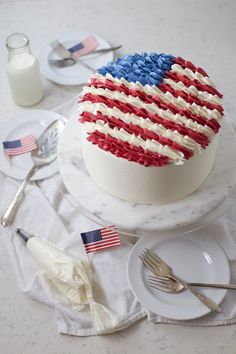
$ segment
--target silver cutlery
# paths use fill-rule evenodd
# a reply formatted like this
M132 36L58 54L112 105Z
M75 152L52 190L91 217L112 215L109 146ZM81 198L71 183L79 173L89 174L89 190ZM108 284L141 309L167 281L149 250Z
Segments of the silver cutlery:
M63 59L49 59L49 63L54 66L61 67L66 67L74 65L77 61L77 59L73 57L67 57ZM85 55L81 55L81 57L85 58L86 57L90 57L94 55L95 54L101 54L106 53L120 49L123 46L121 45L117 46L116 46L108 48L103 48L93 51L92 52Z
M182 284L174 278L170 276L169 277L165 277L149 276L149 280L148 284L152 287L157 288L157 289L169 292L174 292L178 293L184 290L185 288ZM190 286L203 287L221 289L225 289L236 290L236 285L234 284L224 284L208 283L190 282L186 282L186 284Z
M1 217L1 223L3 226L7 226L12 223L13 220L24 195L24 191L26 186L32 177L38 169L53 162L57 156L57 149L58 137L64 127L64 123L62 119L59 119L52 122L42 133L37 140L37 149L32 151L31 152L31 157L34 163L32 167L26 176L14 197L6 210Z
M83 61L82 60L73 58L72 53L61 43L57 40L56 40L51 43L52 50L53 49L67 64L64 66L69 66L72 64L68 65L68 63L71 63L72 63L73 60L75 60L83 66L94 73L96 70L92 67ZM62 67L61 65L60 67Z
M182 284L185 289L187 289L194 295L206 306L213 311L220 312L221 312L221 310L219 306L212 300L205 295L203 294L197 289L190 285L189 285L183 280L176 276L173 272L172 268L167 264L158 256L154 253L148 249L145 249L139 256L142 262L152 273L158 277L171 277L175 279Z

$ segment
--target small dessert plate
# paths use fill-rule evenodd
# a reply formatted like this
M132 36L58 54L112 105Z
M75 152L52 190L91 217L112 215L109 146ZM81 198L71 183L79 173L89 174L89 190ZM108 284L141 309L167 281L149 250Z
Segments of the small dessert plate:
M6 156L4 152L2 142L7 141L15 140L23 137L32 134L37 138L47 127L53 121L60 118L66 121L66 118L53 111L41 110L28 110L19 114L14 118L4 123L0 128L0 170L5 174L16 179L24 179L33 164L30 152L24 154L11 157ZM39 169L31 179L32 180L38 180L46 178L52 175L58 171L58 164L56 159L54 162Z
M85 67L79 62L73 65L68 67L60 68L54 66L49 63L49 60L54 59L60 59L57 54L53 52L50 43L56 40L63 44L66 48L70 48L83 40L89 35L93 35L98 43L98 47L95 49L109 48L110 44L103 38L96 34L83 31L77 32L68 32L60 34L55 38L53 38L41 48L38 57L41 73L47 78L52 81L62 85L77 85L85 83L89 78L90 74L92 73L89 69ZM100 67L106 64L113 59L113 52L107 52L109 53L95 54L91 54L81 58L80 60L85 62L95 70Z
M141 239L133 248L129 256L128 263L128 281L133 292L140 302L150 311L161 316L177 320L188 320L200 317L211 311L192 294L187 290L177 294L166 293L148 286L148 276L152 274L142 263L139 257L140 253L146 248L150 249L161 257L167 264L171 266L175 274L186 281L193 282L220 283L228 284L230 279L230 271L228 261L225 254L218 244L206 233L202 229L188 234L181 235L163 236L155 235ZM199 290L218 304L220 304L228 290L206 288L202 288Z

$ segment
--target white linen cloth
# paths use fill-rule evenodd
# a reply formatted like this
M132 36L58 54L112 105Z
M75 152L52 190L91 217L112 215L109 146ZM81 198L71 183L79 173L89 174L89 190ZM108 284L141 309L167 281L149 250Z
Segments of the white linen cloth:
M20 238L16 234L14 230L18 227L41 238L51 241L68 254L88 262L80 236L80 232L98 229L98 225L87 220L74 209L59 190L60 177L58 175L41 182L27 186L25 197L19 209L12 226L8 228L1 227L1 237L5 244L15 270L20 289L30 297L54 308L56 312L58 332L66 334L85 336L98 334L94 328L89 306L79 311L72 310L70 306L63 304L58 293L54 291L45 278L43 270L31 255ZM92 262L95 271L93 275L93 295L95 301L107 307L115 316L119 320L116 326L106 331L106 333L114 332L125 328L146 315L146 311L133 295L129 287L126 272L128 255L133 245L122 239L122 245L106 250L93 253ZM18 187L18 182L6 177L2 189L3 193L0 206L1 211L5 209Z
M18 227L25 229L29 233L36 234L41 238L49 240L68 253L86 261L87 257L80 238L80 232L99 228L98 226L79 214L79 211L72 207L65 195L60 191L63 187L60 177L57 175L46 180L28 186L25 197L18 211L13 225L8 228L1 228L1 236L6 246L15 270L20 289L30 297L54 308L57 316L57 328L60 333L82 336L93 335L97 334L93 326L89 308L78 312L74 311L69 307L62 304L57 294L53 292L46 282L41 268L29 253L25 246L14 231ZM212 313L196 320L186 321L176 321L148 312L136 299L129 288L126 271L128 256L133 244L123 239L122 246L100 251L93 254L93 264L95 269L94 278L94 299L105 306L119 318L119 324L105 333L109 333L124 329L147 315L149 320L158 323L170 323L190 325L199 325L203 326L236 323L236 303L235 299L236 293L232 291L228 291L221 305L222 310L220 314ZM231 276L231 282L236 284L236 227L235 223L236 217L236 206L233 204L224 215L206 227L209 234L222 246L230 262ZM18 182L8 178L4 178L3 193L1 200L1 210L5 209L8 203L18 187ZM236 199L236 188L231 196Z

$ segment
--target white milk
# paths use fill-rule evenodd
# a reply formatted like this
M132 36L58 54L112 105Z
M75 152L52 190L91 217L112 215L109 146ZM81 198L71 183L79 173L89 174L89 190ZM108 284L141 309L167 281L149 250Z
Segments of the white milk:
M7 73L12 94L13 98L17 104L24 106L30 106L35 104L41 100L43 96L43 90L40 72L38 63L36 58L30 53L29 44L24 50L24 46L21 51L19 47L15 49L8 46L9 52L9 58L7 66Z

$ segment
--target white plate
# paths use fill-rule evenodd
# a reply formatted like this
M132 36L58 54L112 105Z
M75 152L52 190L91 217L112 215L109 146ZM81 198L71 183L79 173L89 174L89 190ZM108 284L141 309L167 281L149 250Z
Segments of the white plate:
M188 291L184 291L178 294L169 294L147 286L148 277L151 273L142 263L138 256L145 248L149 248L160 256L165 262L171 266L177 275L187 281L197 282L220 283L229 283L230 277L230 271L228 262L225 254L218 244L207 234L202 229L188 234L182 235L179 234L171 237L157 235L141 239L134 247L129 255L128 266L128 278L130 286L132 290L138 299L146 308L152 312L165 317L178 320L187 320L200 317L210 312L210 310ZM218 304L222 301L227 291L222 289L201 288L202 292Z
M33 133L37 138L46 128L49 124L60 117L66 122L66 118L55 112L44 110L28 110L18 114L15 118L14 118L1 125L0 130L0 170L8 176L18 179L24 179L33 164L30 152L25 154L11 157L7 157L4 152L2 142L4 141L15 140ZM46 178L52 175L58 171L58 164L56 159L52 164L46 166L39 169L32 178L32 180L38 180Z
M53 66L49 64L49 59L60 59L56 53L54 53L50 45L51 41L58 40L64 45L68 48L78 43L84 39L90 34L94 36L98 43L98 47L95 49L105 48L109 48L110 44L104 39L96 34L83 31L77 32L68 32L60 34L55 38L51 39L48 43L46 43L40 51L38 57L41 73L47 78L57 83L64 85L77 85L85 83L88 79L91 73L91 71L79 63L65 68L58 68ZM113 51L108 53L98 54L89 55L91 56L85 58L81 57L81 60L86 61L86 63L95 69L107 64L108 61L112 61L113 57Z

